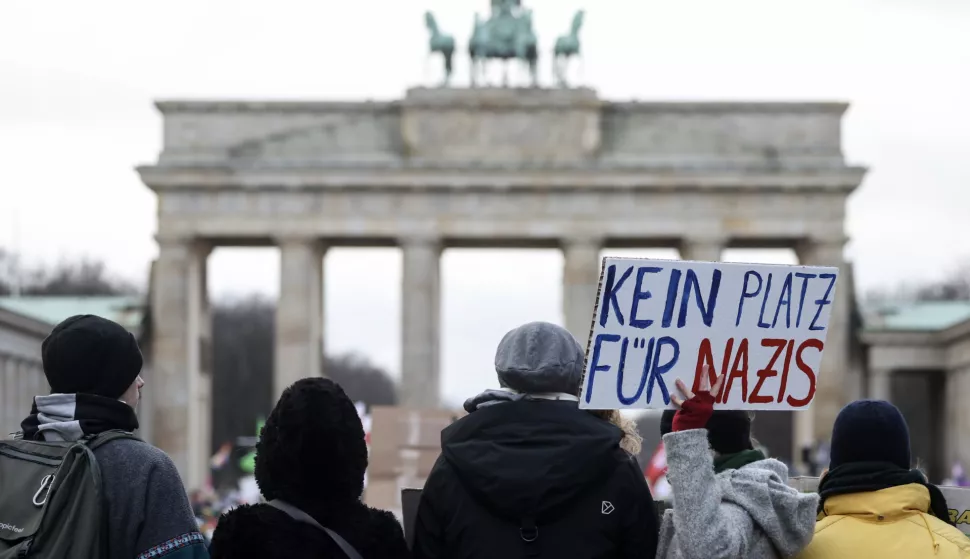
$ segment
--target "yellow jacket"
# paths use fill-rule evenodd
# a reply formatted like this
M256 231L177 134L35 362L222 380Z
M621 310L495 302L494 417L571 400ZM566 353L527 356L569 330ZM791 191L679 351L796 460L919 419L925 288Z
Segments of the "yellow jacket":
M814 537L806 549L799 555L799 559L945 559L970 558L970 539L956 528L929 514L930 497L927 488L919 484L909 484L871 492L838 495L826 499L823 512L819 514Z

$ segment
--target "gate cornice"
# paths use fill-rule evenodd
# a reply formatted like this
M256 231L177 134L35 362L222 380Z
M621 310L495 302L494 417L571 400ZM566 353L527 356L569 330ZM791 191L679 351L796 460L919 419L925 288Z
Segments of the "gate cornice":
M723 189L776 191L780 190L831 191L847 195L861 184L867 170L861 166L784 172L733 170L688 171L638 170L603 167L587 167L535 170L436 170L407 168L370 169L252 168L143 166L138 168L142 181L156 192L185 189L286 189L428 189L432 190L481 189L494 192L506 189L529 190L626 190L630 189L668 191L672 189L686 190Z

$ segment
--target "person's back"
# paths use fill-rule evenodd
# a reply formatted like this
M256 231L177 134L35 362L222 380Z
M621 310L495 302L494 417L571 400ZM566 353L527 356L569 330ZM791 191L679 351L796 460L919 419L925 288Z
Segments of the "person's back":
M27 440L72 441L114 430L132 432L139 428L135 411L144 382L140 376L142 357L133 336L118 324L100 317L84 315L69 318L55 327L42 346L43 366L52 394L35 396L31 414L22 422L22 432L17 435ZM94 451L104 496L108 559L176 559L209 557L188 502L188 497L176 467L165 453L143 441L128 438L106 442Z
M242 506L230 511L221 517L212 538L211 552L213 559L295 559L348 558L334 538L311 522L331 530L348 543L365 559L407 559L409 555L402 528L391 512L371 508L360 502L368 456L363 427L354 405L339 386L328 379L306 378L286 389L264 425L257 446L255 476L262 495L271 502ZM302 521L274 506L274 502L285 508L294 507L310 517Z
M911 462L908 427L899 411L888 402L864 400L847 405L838 416L833 431L830 469L821 478L819 488L821 503L813 540L799 559L845 559L876 556L880 559L912 559L926 557L945 559L970 557L970 539L950 523L945 499L937 487L927 483L921 472L909 468Z
M465 404L470 414L442 431L442 453L424 487L415 523L413 555L416 559L465 559L527 556L585 558L653 558L656 550L657 522L653 499L634 457L619 447L624 431L602 418L578 408L576 395L581 381L583 358L581 346L564 330L549 324L531 324L510 332L499 346L495 362L501 384L513 390L489 391Z
M203 557L204 539L198 529L180 477L172 461L165 453L145 442L136 440L117 440L98 448L94 453L102 475L106 497L110 559L170 557L174 559L181 557ZM169 556L161 553L169 546L174 548ZM175 553L180 547L190 551Z
M678 379L677 388L685 395L686 403L674 395L671 400L682 409L665 411L660 422L668 469L666 477L672 488L673 507L665 511L661 525L658 559L769 559L792 556L805 548L812 536L817 499L814 495L800 493L788 485L787 467L779 461L768 458L760 451L755 449L750 435L751 417L747 412L735 410L713 410L714 398L723 379L723 374L710 392L705 386L708 376L706 370L702 374L702 388L695 397Z
M930 506L930 493L922 484L908 484L875 491L840 495L826 499L824 511L816 526L814 539L799 558L804 559L832 559L868 557L883 559L905 559L927 557L938 559L970 558L970 539L959 530L927 512Z

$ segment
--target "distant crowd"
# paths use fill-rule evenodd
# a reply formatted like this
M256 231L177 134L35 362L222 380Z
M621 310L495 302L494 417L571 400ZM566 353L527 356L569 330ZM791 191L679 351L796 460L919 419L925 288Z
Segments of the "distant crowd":
M822 474L817 493L803 493L789 486L789 468L757 447L752 438L752 417L748 412L713 409L724 376L712 383L704 373L696 393L679 381L660 425L672 504L660 516L645 475L633 454L641 442L635 428L616 411L586 411L577 406L585 358L581 344L563 328L538 321L511 330L496 347L495 364L500 389L486 390L464 402L468 414L442 431L440 456L424 486L410 539L394 514L361 503L369 452L358 410L338 384L323 378L303 378L285 390L263 426L257 443L254 474L262 502L246 505L238 496L188 495L170 457L131 434L139 427L135 410L143 388L142 355L134 338L120 325L93 315L71 317L55 327L42 346L43 365L52 393L37 396L15 439L0 442L0 557L147 559L229 558L472 559L483 558L752 559L770 558L895 559L970 557L970 540L952 524L944 494L913 466L908 425L899 410L886 401L860 400L843 407L833 425L827 468ZM962 471L953 471L957 482L967 482Z

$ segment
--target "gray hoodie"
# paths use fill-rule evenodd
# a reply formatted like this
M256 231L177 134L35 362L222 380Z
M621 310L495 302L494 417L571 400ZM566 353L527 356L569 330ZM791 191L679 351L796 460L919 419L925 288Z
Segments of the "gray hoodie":
M787 467L779 461L771 459L757 461L735 470L714 474L713 459L705 428L669 433L663 437L668 468L667 477L673 492L673 508L665 511L659 535L658 559L770 559L794 556L807 546L814 534L818 497L814 494L803 494L787 485Z

